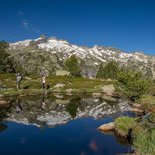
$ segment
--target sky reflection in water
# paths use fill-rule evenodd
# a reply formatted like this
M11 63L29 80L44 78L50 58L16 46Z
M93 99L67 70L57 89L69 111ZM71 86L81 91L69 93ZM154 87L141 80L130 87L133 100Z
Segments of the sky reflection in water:
M125 141L119 139L111 133L102 133L96 129L97 127L104 123L109 122L114 119L118 112L110 115L102 115L106 105L107 111L111 111L109 109L113 107L113 104L109 104L110 106L103 104L102 105L103 101L97 100L95 102L93 98L80 98L78 99L69 99L70 102L65 105L58 103L54 100L50 101L49 99L46 99L46 105L44 110L40 108L41 102L42 104L42 99L30 100L25 99L21 99L17 104L17 100L8 108L1 109L1 117L2 115L0 126L0 153L7 155L13 154L14 155L35 155L33 154L42 155L60 155L64 154L69 155L113 155L117 154L126 153L130 151L130 145ZM99 109L103 109L98 114L96 107L99 107ZM22 106L21 111L17 111L18 107ZM118 109L120 115L120 113L118 106L117 105L114 109ZM4 116L5 112L8 117Z

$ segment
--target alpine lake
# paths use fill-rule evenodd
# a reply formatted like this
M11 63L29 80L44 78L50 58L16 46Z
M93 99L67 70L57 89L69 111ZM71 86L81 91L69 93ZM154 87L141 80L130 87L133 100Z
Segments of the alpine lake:
M60 94L55 94L52 96L35 96L27 97L29 96L7 98L10 102L10 104L0 107L0 154L3 155L122 155L131 152L131 147L130 143L126 140L119 137L113 132L100 132L97 128L103 124L108 123L112 121L116 118L122 115L131 115L128 111L129 106L127 102L120 99L114 101L110 101L99 98L84 95L80 96L68 96Z

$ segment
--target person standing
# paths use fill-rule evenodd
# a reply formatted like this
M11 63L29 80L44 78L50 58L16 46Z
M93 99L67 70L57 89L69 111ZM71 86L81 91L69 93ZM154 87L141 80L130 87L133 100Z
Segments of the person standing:
M16 76L16 85L17 89L20 89L21 81L22 81L22 77L21 73L17 73Z
M45 90L46 86L46 78L44 74L42 77L42 89Z

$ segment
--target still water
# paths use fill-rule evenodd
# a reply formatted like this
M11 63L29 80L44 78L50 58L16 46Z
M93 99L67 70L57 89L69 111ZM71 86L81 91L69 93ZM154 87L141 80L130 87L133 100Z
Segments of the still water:
M96 129L101 125L107 123L113 120L120 115L124 115L127 110L128 105L124 102L108 102L101 99L94 98L90 97L71 97L58 96L50 98L45 97L37 98L16 98L10 99L11 104L4 107L0 107L0 154L5 155L73 155L115 155L127 153L130 151L130 147L129 143L119 138L112 133L102 133Z

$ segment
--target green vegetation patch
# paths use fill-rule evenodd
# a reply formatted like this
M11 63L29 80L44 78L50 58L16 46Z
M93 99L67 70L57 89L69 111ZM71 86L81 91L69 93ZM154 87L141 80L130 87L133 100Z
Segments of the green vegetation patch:
M142 95L137 101L140 105L141 103L141 107L144 109L146 109L155 108L155 96L150 95L146 94L144 95Z
M127 137L129 134L130 131L131 133L132 127L133 129L136 124L136 122L134 118L128 117L120 117L116 119L115 120L115 129L118 134L123 137L127 138Z
M139 72L129 71L131 70L124 70L124 69L119 71L117 76L117 80L115 84L116 90L122 92L123 92L124 95L133 100L137 99L142 95L146 93L151 85L151 81L143 76L143 74Z
M155 153L155 127L154 129L148 130L146 129L141 132L137 132L134 137L133 141L133 145L136 150L136 152L137 152L141 155L154 155Z

